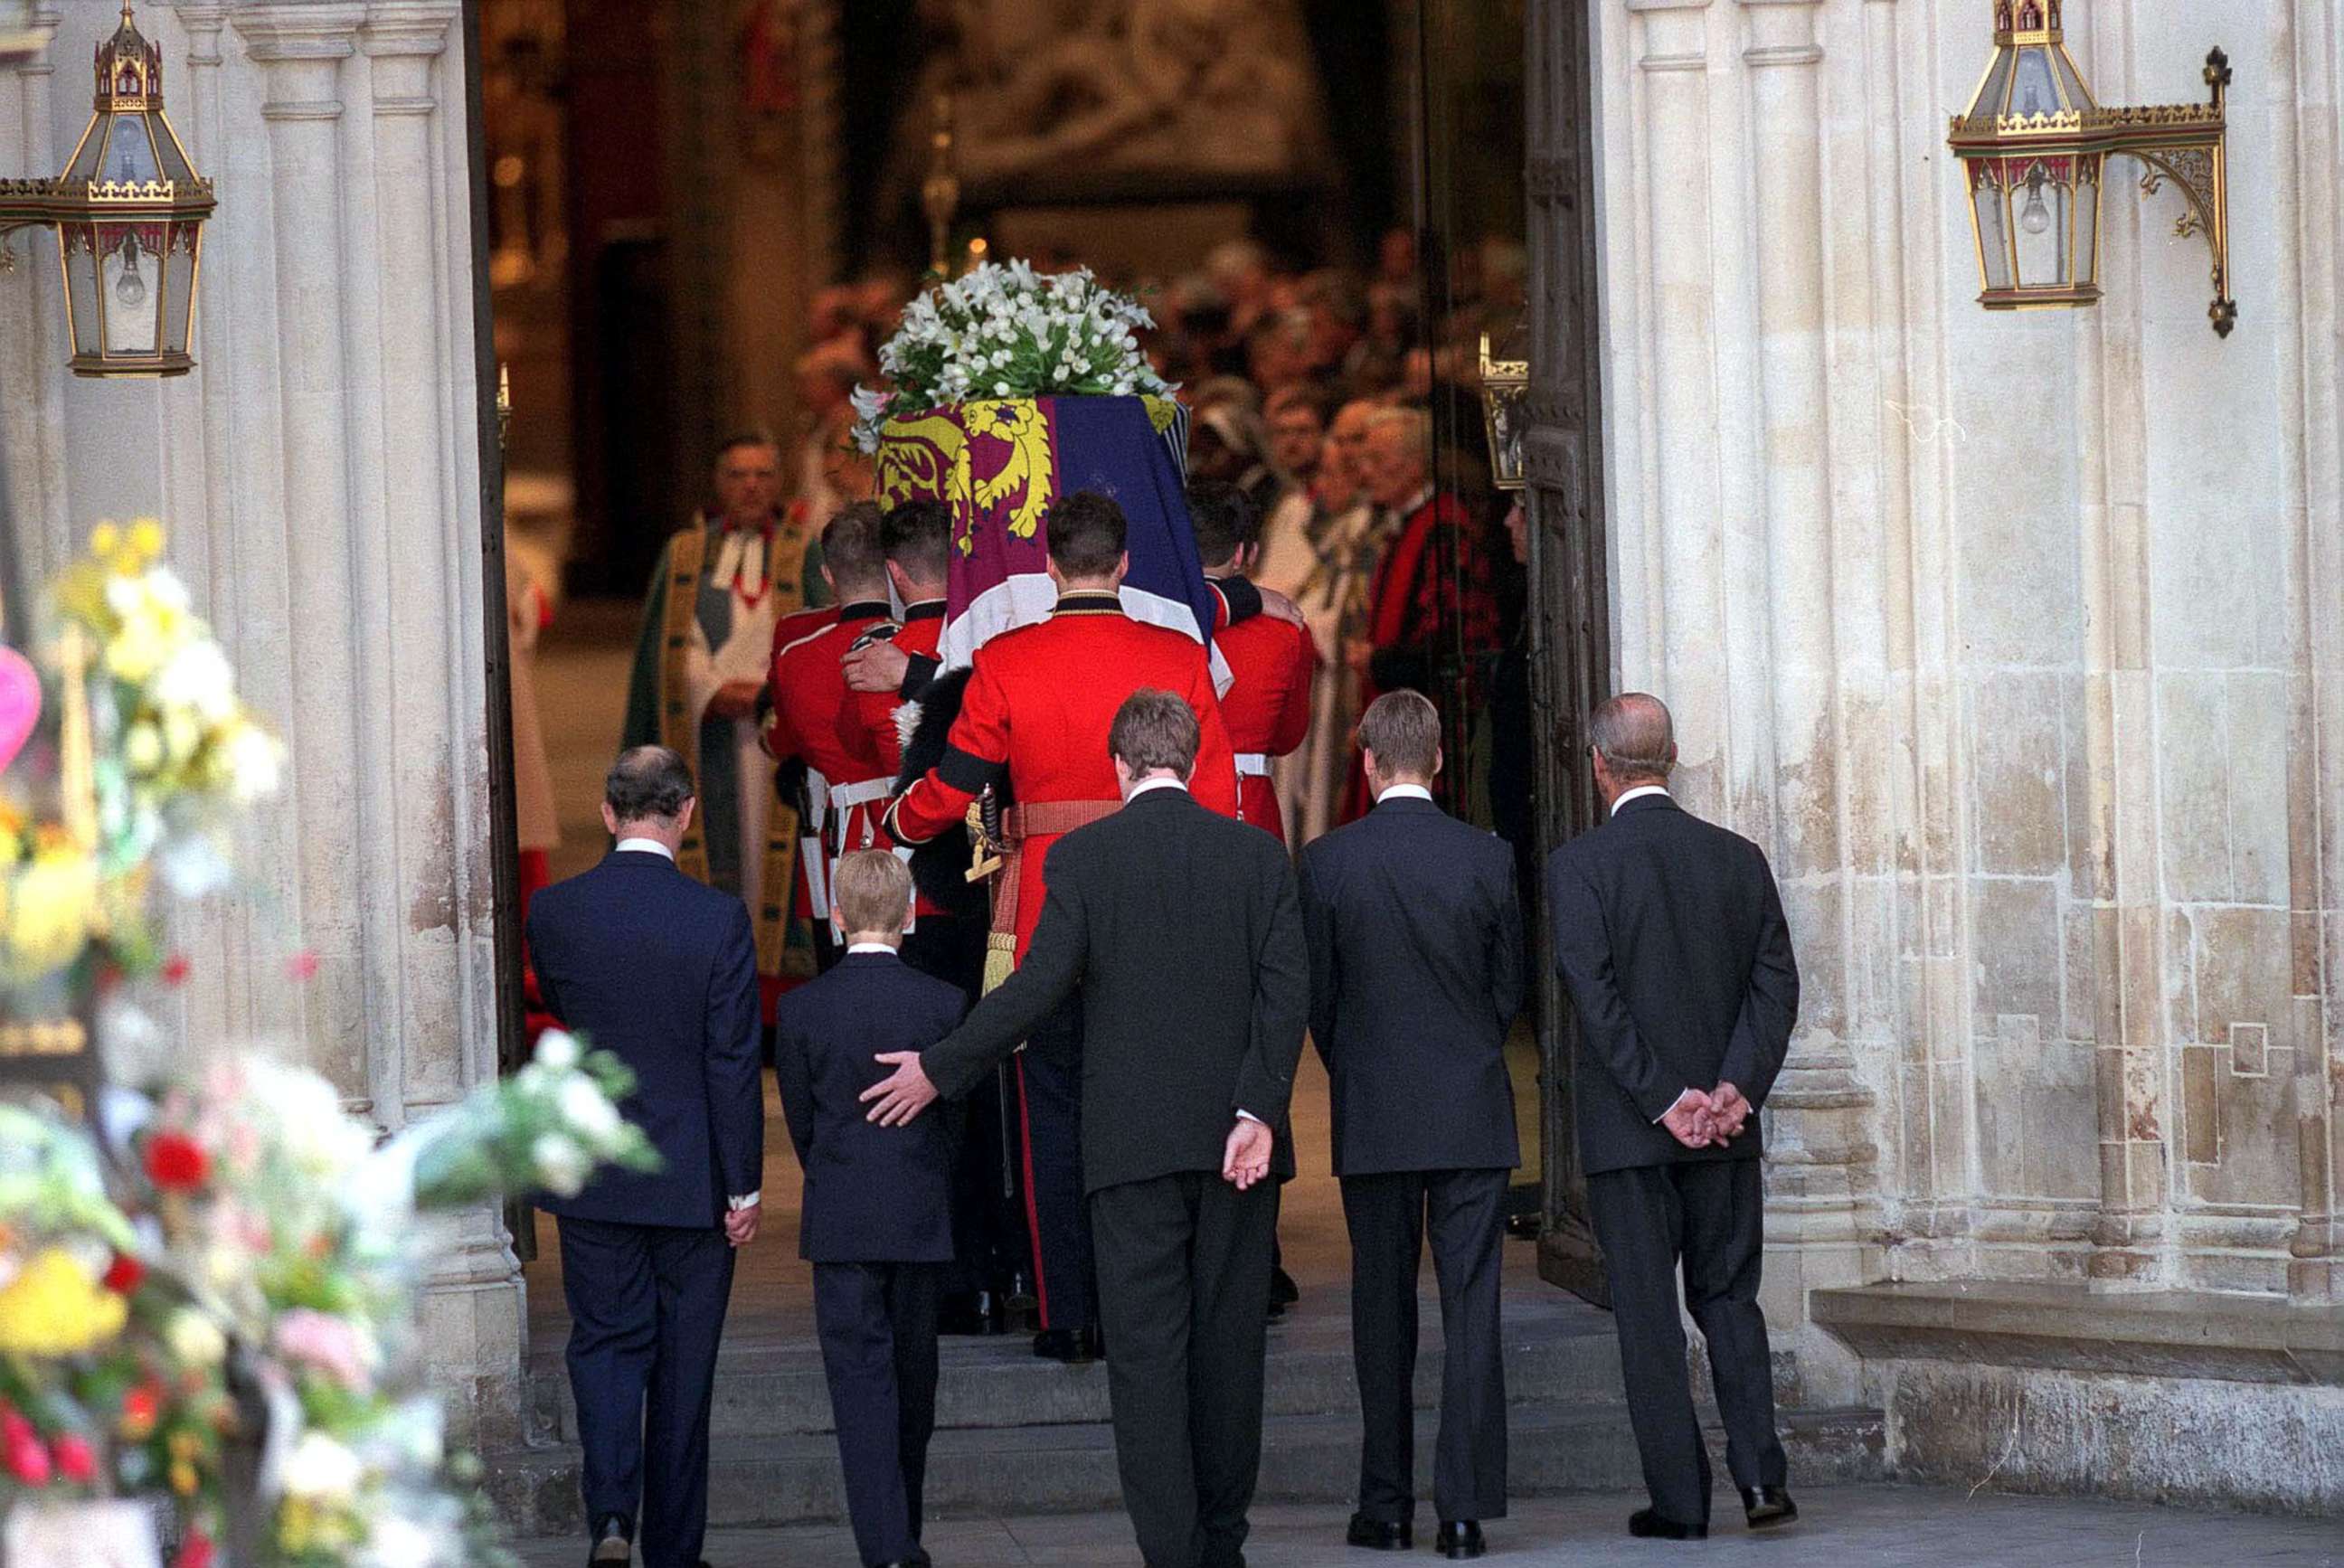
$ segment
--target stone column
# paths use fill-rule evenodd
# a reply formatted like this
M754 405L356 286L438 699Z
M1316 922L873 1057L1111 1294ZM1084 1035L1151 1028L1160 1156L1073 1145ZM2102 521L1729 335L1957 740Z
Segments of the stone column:
M2085 754L2091 840L2087 866L2097 996L2096 1068L2101 1193L2088 1271L2096 1280L2154 1285L2166 1278L2169 1185L2167 1136L2166 924L2159 886L2158 779L2155 744L2157 694L2152 657L2144 414L2138 381L2107 368L2140 363L2142 280L2139 207L2114 194L2104 207L2103 306L2085 314L2076 334L2076 400L2086 432L2080 475L2081 566L2085 623ZM2127 17L2111 10L2084 57L2088 76L2121 102L2126 72L2093 68L2124 60Z
M2295 1050L2294 1099L2303 1197L2300 1219L2289 1244L2288 1293L2299 1300L2344 1300L2344 1028L2330 991L2344 963L2344 827L2332 805L2344 785L2344 548L2334 523L2344 512L2344 395L2335 353L2344 269L2331 244L2288 246L2273 306L2281 312L2279 382L2288 392L2285 514L2294 588L2289 607L2293 670L2288 750L2290 961ZM2344 231L2344 147L2339 147L2339 43L2344 22L2331 0L2294 0L2278 9L2270 55L2278 79L2274 182L2283 223L2303 241Z
M63 406L56 386L67 357L56 231L35 227L0 238L0 340L22 346L21 352L0 357L0 419L6 432L12 505L22 539L34 544L25 568L45 576L71 557L72 531L66 498ZM0 146L14 149L0 177L45 178L58 174L64 155L55 145L53 119L56 39L62 16L54 7L32 11L30 30L42 39L42 48L0 76Z
M290 733L302 940L321 960L305 1020L313 1062L341 1084L352 1106L389 1129L456 1098L495 1071L496 1037L486 733L489 694L476 462L470 225L458 0L379 0L372 5L272 2L235 6L228 16L261 71L273 207L268 248L274 263L287 572L292 585ZM464 1436L490 1444L516 1439L522 1323L518 1269L497 1211L484 1208L460 1217L460 1247L433 1280L423 1309L428 1347Z
M1864 546L1838 551L1830 470L1834 452L1825 320L1830 227L1824 206L1821 77L1824 54L1815 33L1818 0L1742 0L1754 196L1748 226L1757 263L1753 312L1723 327L1756 362L1756 458L1763 470L1763 572L1736 581L1764 583L1764 596L1739 612L1763 620L1767 636L1762 670L1771 716L1766 810L1735 824L1768 848L1800 946L1803 1006L1789 1059L1770 1099L1770 1239L1779 1258L1768 1277L1771 1314L1783 1324L1803 1320L1805 1290L1818 1285L1862 1283L1872 1265L1875 1148L1867 1122L1874 1097L1858 1075L1853 1053L1850 985L1861 956L1851 952L1846 767L1855 765L1843 733L1835 558L1870 553Z

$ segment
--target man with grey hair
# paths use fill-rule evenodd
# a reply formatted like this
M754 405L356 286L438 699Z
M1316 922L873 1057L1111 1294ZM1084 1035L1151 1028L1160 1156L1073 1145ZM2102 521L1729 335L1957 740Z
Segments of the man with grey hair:
M638 1543L647 1568L697 1564L707 1525L710 1402L737 1249L754 1240L760 1223L763 1123L756 954L747 906L682 873L675 863L698 806L691 767L673 749L648 744L624 751L608 770L602 814L616 845L596 867L538 894L527 920L527 938L548 1008L567 1027L618 1057L636 1079L628 1111L648 1132L661 1158L656 1171L609 1171L570 1198L538 1199L558 1220L562 1288L571 1322L566 1355L583 1452L581 1477L592 1563L626 1564Z
M1580 1024L1575 1083L1579 1141L1594 1229L1604 1252L1628 1401L1652 1505L1631 1516L1631 1534L1672 1540L1705 1537L1710 1518L1710 1463L1690 1392L1676 1281L1706 1342L1733 1477L1753 1529L1796 1518L1775 1423L1767 1333L1758 1300L1763 1248L1762 1133L1757 1116L1785 1057L1798 1007L1798 974L1776 885L1760 846L1682 810L1666 788L1678 754L1668 709L1656 696L1631 692L1601 703L1589 721L1592 769L1609 819L1553 853L1547 872L1557 967L1569 986Z

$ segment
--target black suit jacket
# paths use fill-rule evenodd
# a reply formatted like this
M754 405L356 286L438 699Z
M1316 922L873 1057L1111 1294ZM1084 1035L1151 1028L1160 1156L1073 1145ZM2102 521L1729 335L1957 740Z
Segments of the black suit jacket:
M1218 1170L1237 1111L1247 1111L1275 1128L1274 1170L1282 1177L1294 1171L1286 1118L1308 1011L1308 963L1291 865L1275 837L1201 806L1179 789L1141 793L1115 815L1058 839L1046 860L1047 898L1024 962L1011 978L980 1003L958 1031L923 1055L924 1069L944 1095L961 1096L1015 1049L1051 1009L1079 986L1083 1004L1083 1155L1087 1191L1183 1171Z
M1783 1063L1798 1009L1798 974L1777 889L1763 851L1749 840L1689 814L1665 795L1628 801L1609 821L1555 850L1547 870L1557 966L1573 998L1580 1027L1574 1095L1583 1168L1590 1173L1686 1160L1756 1158L1763 1151L1758 1116L1727 1146L1689 1150L1656 1123L1684 1090L1731 1082L1761 1109Z
M1339 1177L1399 1171L1513 1168L1521 1158L1503 1042L1522 1001L1521 925L1510 848L1505 842L1451 818L1430 801L1387 798L1361 819L1313 841L1300 858L1300 896L1311 961L1311 1036L1330 1074L1334 1171Z
M569 1218L653 1225L702 1227L721 1224L729 1199L760 1191L763 1169L763 1109L756 954L747 909L739 898L693 881L657 853L612 853L593 869L540 892L532 900L526 930L533 966L548 1008L591 1047L613 1052L636 1074L636 1088L619 1108L647 1134L662 1158L657 1172L604 1171L573 1199L540 1198L539 1207Z
M955 1257L948 1200L953 1156L944 1118L927 1116L897 1129L870 1123L861 1093L894 1072L875 1060L878 1054L924 1050L951 1031L965 1013L967 1000L958 988L912 969L894 955L849 954L824 975L783 996L776 1017L776 1073L786 1121L804 1174L800 1256L813 1262L948 1262Z

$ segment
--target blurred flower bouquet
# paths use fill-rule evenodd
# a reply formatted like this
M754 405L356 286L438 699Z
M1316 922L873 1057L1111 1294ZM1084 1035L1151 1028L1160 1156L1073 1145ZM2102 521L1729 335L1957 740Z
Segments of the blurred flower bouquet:
M508 1191L575 1192L601 1165L649 1168L656 1154L614 1105L631 1088L621 1065L554 1032L523 1070L380 1142L323 1077L249 1052L139 1094L115 1088L102 1096L104 1137L49 1107L0 1103L0 1564L12 1568L158 1563L167 1541L171 1568L447 1568L506 1562L480 1510L474 1462L449 1452L415 1337L414 1305L443 1233L426 1218ZM231 879L228 835L237 810L276 789L279 747L237 699L232 669L160 557L158 528L101 531L56 592L59 654L49 678L66 701L55 750L57 808L45 821L0 778L0 1032L62 996L84 1017L93 992L119 974L153 968L164 899L215 891ZM29 723L0 754L1 775L21 749Z
M1150 313L1131 297L1100 286L1088 269L1041 276L1024 259L985 264L913 301L904 312L902 328L881 348L880 363L893 392L859 389L854 395L856 444L866 452L876 452L887 422L975 399L1026 399L1049 395L1164 395L1172 390L1142 353L1137 333L1154 325Z
M192 612L187 586L161 560L165 536L158 523L146 520L126 529L105 523L93 532L90 553L68 570L54 589L57 684L73 686L58 744L62 808L55 821L39 823L23 802L0 791L0 981L18 984L71 968L102 938L111 965L145 973L160 963L149 917L155 875L182 898L217 891L229 882L228 831L237 810L277 792L283 748L240 702L231 664L207 624Z

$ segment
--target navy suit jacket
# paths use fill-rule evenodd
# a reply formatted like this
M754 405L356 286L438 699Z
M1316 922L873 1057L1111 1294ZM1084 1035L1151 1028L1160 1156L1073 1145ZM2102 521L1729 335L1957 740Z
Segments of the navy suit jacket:
M955 1255L950 1219L951 1145L945 1117L930 1114L897 1128L869 1122L862 1092L893 1074L874 1059L880 1053L920 1052L947 1035L961 1020L967 1000L958 988L911 968L894 955L849 954L826 974L783 996L776 1017L776 1074L788 1127L804 1174L800 1255L813 1262L948 1262Z
M1684 1090L1731 1082L1761 1111L1784 1059L1798 1010L1799 977L1778 891L1763 853L1755 843L1687 813L1664 794L1626 801L1608 821L1553 851L1547 872L1556 965L1571 993L1579 1024L1573 1095L1582 1166L1589 1174L1666 1163L1757 1158L1763 1154L1761 1118L1753 1113L1739 1136L1725 1145L1689 1150L1657 1123Z
M759 996L754 944L747 909L738 897L704 886L657 853L612 853L593 869L540 892L532 901L526 929L531 958L548 1009L591 1048L612 1051L634 1072L638 1084L619 1108L645 1132L662 1159L656 1173L605 1170L574 1198L540 1197L538 1207L566 1218L673 1227L721 1225L730 1199L762 1190L763 1131Z
M1513 1097L1503 1050L1524 992L1521 923L1511 849L1504 840L1450 817L1430 801L1389 797L1360 819L1314 840L1300 855L1300 898L1312 968L1311 1036L1330 1073L1333 1167L1338 1177L1426 1170L1510 1168L1520 1163Z

